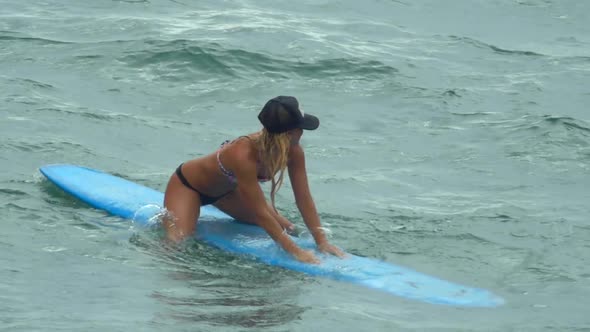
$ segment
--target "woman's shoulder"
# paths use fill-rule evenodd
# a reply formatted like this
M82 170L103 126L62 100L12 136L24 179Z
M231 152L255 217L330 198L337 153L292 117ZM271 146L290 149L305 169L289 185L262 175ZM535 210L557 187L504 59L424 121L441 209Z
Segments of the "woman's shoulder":
M304 150L302 145L301 144L297 144L290 147L289 152L290 156L299 157L304 155Z
M305 167L305 156L303 147L299 144L293 146L289 149L288 166L290 168L296 168L301 166Z
M232 159L230 160L237 163L248 162L256 162L256 152L251 135L243 135L245 136L240 136L233 141L232 141L230 145L225 148L223 153L225 158L223 159Z

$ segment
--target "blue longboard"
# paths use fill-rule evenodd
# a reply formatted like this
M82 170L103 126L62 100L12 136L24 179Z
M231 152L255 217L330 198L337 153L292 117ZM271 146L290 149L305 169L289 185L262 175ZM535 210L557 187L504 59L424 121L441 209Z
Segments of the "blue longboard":
M317 254L322 262L318 265L300 263L285 252L260 227L236 222L229 216L212 206L201 207L201 212L195 237L201 241L231 253L244 255L265 263L305 273L354 283L406 298L437 304L466 307L495 307L504 303L503 299L484 289L468 287L443 280L400 266L369 258L349 254L345 260L329 255ZM123 218L132 220L143 226L150 226L163 203L163 193L124 179L93 169L72 165L49 165L40 168L41 173L53 183L68 193L94 207ZM292 237L300 247L316 250L312 239Z

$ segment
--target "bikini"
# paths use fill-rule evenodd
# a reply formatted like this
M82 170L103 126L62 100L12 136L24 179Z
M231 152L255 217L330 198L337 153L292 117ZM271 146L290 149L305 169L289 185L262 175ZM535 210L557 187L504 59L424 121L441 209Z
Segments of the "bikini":
M183 185L199 194L202 206L212 204L227 195L233 190L228 191L220 196L215 197L204 194L197 189L192 186L186 178L182 172L182 168L183 164L180 164L177 168L175 172L178 177ZM234 184L237 183L237 179L234 173L224 167L220 159L220 154L221 150L225 145L233 142L240 138L245 137L251 139L250 137L246 136L241 136L236 139L232 141L228 140L224 141L221 145L217 152L217 162L221 172L227 177L230 182ZM262 183L269 181L272 179L262 177L258 177L258 181Z
M202 206L208 205L214 203L226 195L230 193L229 192L220 196L216 197L206 195L202 193L191 185L183 174L182 171L182 167L184 163L181 163L177 168L175 172L178 177L182 183L183 185L199 194Z
M251 140L252 139L248 136L241 136L236 139L232 141L228 140L224 141L217 152L217 161L221 171L232 183L237 183L237 179L234 173L224 167L220 159L220 156L221 148L227 144L233 143L235 141L243 137L247 138ZM272 179L258 176L257 178L259 183L262 183L270 181Z

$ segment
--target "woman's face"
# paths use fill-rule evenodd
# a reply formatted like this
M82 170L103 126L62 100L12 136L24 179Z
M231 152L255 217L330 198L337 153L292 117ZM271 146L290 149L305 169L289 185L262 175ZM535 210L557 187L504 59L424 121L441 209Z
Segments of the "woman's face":
M299 142L303 134L303 129L297 128L295 129L294 129L289 132L291 139L291 145L295 145L299 144Z

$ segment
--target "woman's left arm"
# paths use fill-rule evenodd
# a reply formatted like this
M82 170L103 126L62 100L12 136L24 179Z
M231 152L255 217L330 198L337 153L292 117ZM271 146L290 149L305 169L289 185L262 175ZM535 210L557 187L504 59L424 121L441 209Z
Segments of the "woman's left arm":
M320 251L327 252L340 257L344 257L344 253L338 248L329 243L322 228L317 210L310 191L307 176L305 162L305 157L303 149L298 143L290 148L289 156L288 171L290 180L295 198L296 204L300 212L307 227L312 234L315 241Z

